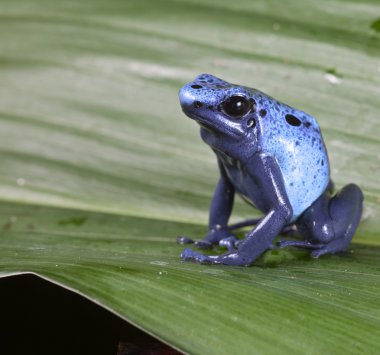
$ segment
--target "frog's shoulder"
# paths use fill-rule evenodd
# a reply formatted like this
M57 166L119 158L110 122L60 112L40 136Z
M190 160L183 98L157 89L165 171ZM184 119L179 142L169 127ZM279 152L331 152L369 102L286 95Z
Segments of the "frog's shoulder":
M267 153L275 152L279 154L290 151L295 152L300 150L295 148L302 145L310 147L312 151L319 150L322 154L325 149L320 128L315 118L311 115L280 102L275 99L259 93L256 97L256 107L258 119L259 137L259 143L264 151Z

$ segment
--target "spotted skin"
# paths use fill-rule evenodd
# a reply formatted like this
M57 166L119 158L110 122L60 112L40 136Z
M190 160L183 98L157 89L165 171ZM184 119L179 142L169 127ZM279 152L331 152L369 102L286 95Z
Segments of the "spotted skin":
M266 96L259 94L255 96L258 103L259 109L266 109L267 115L263 118L259 115L258 123L260 126L260 144L261 150L276 158L282 172L285 184L285 188L289 199L293 209L293 214L292 221L296 220L325 190L329 182L329 162L327 152L321 134L319 126L314 118L304 112L295 109ZM293 124L288 124L289 119Z
M283 230L294 224L303 236L304 241L281 241L279 247L294 246L312 249L312 256L317 257L324 254L341 252L347 248L359 223L362 207L363 196L361 190L354 184L347 185L337 196L332 194L328 156L318 123L311 115L282 103L255 89L232 84L208 74L201 74L192 82L185 85L179 92L180 103L185 114L199 124L202 139L216 154L220 172L220 176L210 208L209 232L203 240L195 243L198 248L210 248L215 244L227 247L229 251L224 255L206 256L188 248L181 255L182 259L204 263L236 265L250 265L266 250L272 247L273 240ZM254 221L256 225L243 241L238 241L227 224L232 210L235 193L239 194L243 199L263 212L264 218ZM193 242L190 238L181 238L183 244Z

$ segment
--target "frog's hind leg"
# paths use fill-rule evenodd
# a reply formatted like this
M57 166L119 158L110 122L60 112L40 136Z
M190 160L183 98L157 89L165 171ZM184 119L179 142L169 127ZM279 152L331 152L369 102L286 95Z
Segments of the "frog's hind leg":
M357 185L353 184L347 185L331 199L329 211L333 222L335 238L324 247L311 253L312 256L317 258L322 255L329 253L336 253L344 251L347 249L359 224L362 212L363 202L363 193Z
M311 256L317 258L322 255L330 253L337 253L345 251L350 243L359 223L362 211L363 200L363 196L362 192L358 186L354 184L347 185L333 197L326 191L302 216L298 227L305 240L316 246L320 245L311 252Z

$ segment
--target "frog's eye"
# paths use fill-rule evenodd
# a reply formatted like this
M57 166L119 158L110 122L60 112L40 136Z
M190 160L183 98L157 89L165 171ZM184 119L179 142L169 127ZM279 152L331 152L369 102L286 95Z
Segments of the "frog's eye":
M222 104L222 108L225 114L234 118L240 118L250 111L251 107L251 103L244 97L239 95L234 95L225 100Z

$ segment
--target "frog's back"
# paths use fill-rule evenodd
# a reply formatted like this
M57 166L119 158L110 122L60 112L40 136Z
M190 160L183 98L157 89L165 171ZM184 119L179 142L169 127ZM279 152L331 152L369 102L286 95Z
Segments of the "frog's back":
M325 191L329 182L329 164L328 157L318 123L312 116L281 103L265 95L258 93L256 99L259 116L259 145L261 151L272 156L277 160L283 175L286 190L293 209L293 221L297 218Z

